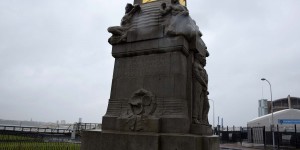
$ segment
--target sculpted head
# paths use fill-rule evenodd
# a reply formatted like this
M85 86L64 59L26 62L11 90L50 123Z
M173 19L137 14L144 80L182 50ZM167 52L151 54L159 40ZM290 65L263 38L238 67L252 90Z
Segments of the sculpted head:
M202 66L206 66L206 57L202 56L202 55L198 53L196 54L195 55L195 59L199 61L199 62Z
M166 3L162 3L161 6L161 7L163 10L166 9L167 6Z
M174 4L179 4L179 0L171 0L171 3Z
M125 12L126 14L130 12L133 8L133 5L129 3L128 2L125 8Z

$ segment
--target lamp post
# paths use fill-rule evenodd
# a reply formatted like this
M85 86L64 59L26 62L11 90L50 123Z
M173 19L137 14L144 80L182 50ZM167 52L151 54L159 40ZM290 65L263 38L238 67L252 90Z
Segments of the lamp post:
M271 124L272 139L273 145L273 149L275 147L275 143L274 128L274 123L273 108L272 93L272 89L271 84L267 79L263 78L260 79L263 81L267 81L270 87L271 101L271 116L272 114L271 119L272 119Z
M215 126L215 113L214 108L215 108L214 104L214 100L210 99L209 100L213 102L213 129Z

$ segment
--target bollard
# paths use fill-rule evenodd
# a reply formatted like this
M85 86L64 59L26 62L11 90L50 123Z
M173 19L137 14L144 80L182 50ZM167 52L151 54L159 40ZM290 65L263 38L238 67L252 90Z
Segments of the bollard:
M264 126L263 129L263 135L264 145L265 150L266 148L266 126Z
M277 123L277 135L276 133L277 137L276 135L277 139L277 149L281 148L280 147L280 143L279 134L279 125Z
M298 148L298 140L297 131L297 127L295 123L294 127L295 131L294 129L295 139L295 147Z

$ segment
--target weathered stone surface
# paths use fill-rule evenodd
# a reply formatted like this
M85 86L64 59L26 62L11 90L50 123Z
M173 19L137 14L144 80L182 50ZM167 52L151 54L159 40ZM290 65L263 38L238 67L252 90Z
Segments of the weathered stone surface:
M202 93L206 94L207 84L207 80L204 88L195 88L192 83L194 82L191 78L193 73L192 70L192 65L195 60L193 55L202 55L205 59L207 50L205 45L201 38L202 34L199 30L195 23L189 16L187 9L179 4L176 0L168 1L163 0L141 5L141 11L132 15L130 29L127 35L127 41L119 44L113 45L112 54L115 58L115 65L110 98L106 115L103 118L103 130L132 131L141 131L161 133L189 133L192 121L193 111L200 106L194 107L195 96L192 91L193 89L196 94L197 90L204 89ZM144 89L154 95L156 108L151 115L139 114L131 114L132 108L129 108L132 94L139 89ZM180 23L167 24L172 18L178 21L178 15L183 15L183 21L188 27L179 31L175 24L184 24ZM194 119L200 120L192 123L209 123L203 118L207 118L203 111L205 106L201 95L201 110L197 114L198 118ZM171 30L171 27L175 34L168 34L165 30ZM144 107L142 104L136 103L136 107ZM165 5L161 10L161 4ZM200 134L205 132L194 132ZM172 26L176 27L173 30Z
M117 126L119 126L119 130L122 131L131 131L148 132L153 132L158 133L160 130L160 119L158 118L132 118L129 119L125 118L118 118L117 121ZM145 120L142 120L143 119Z
M100 150L102 146L102 132L99 130L94 130L92 131L86 131L82 132L81 145L81 150Z
M110 27L109 30L113 35L110 39L112 46L112 55L115 59L114 71L113 75L110 99L109 99L107 111L102 121L102 131L84 131L82 139L82 149L85 150L215 150L219 149L219 144L218 137L210 136L212 133L211 127L208 122L207 115L209 109L207 88L208 82L207 74L204 68L209 53L205 44L201 38L202 34L199 29L194 20L192 20L186 7L179 4L177 0L159 0L143 4L141 0L135 0L134 3L139 5L126 4L134 8L126 8L126 13L122 20L121 26ZM197 78L198 87L195 86L195 81L193 77ZM198 56L204 59L199 64ZM198 64L198 70L192 67Z
M151 39L163 38L164 36L164 30L163 26L150 26L152 27L147 27L145 30L145 28L128 31L127 40L127 42L139 41Z
M116 130L117 128L116 129L117 123L117 117L118 119L117 115L113 115L115 116L107 114L106 115L102 117L102 123L103 121L102 126L102 130Z
M219 141L217 136L203 136L188 134L164 134L144 133L124 132L102 131L83 131L81 150L86 150L219 150Z
M188 133L189 131L189 119L187 108L186 92L187 70L187 57L180 51L173 52L129 57L116 58L111 95L109 102L107 113L103 118L103 129L114 129L123 131L127 131L126 127L122 127L124 119L119 120L121 124L117 125L113 125L122 114L122 112L128 112L128 102L133 93L139 89L142 88L154 94L156 98L157 107L153 115L156 118L162 118L161 123L153 124L151 120L153 127L149 126L142 131L163 132L172 132L172 131ZM175 121L171 121L173 117ZM167 119L171 122L166 122ZM160 127L155 127L159 124ZM178 128L183 128L179 130Z
M190 132L191 134L204 135L212 135L212 127L210 125L204 124L191 124Z
M165 53L169 52L180 51L185 55L189 55L189 45L185 38L181 36L177 36L179 37L165 38L155 39L144 41L134 42L115 45L114 45L112 49L112 54L115 58L128 57L143 55L154 54Z
M202 37L197 36L189 42L189 46L190 50L200 54L203 56L208 57L209 55L209 51L208 53L207 48L205 44L201 38Z
M180 117L179 114L176 118L176 116L171 117L167 116L168 117L162 117L161 120L162 123L161 127L161 131L164 133L189 133L189 127L190 123L188 118L186 117Z
M120 134L120 133L113 134L105 132L102 132L101 135L101 141L97 141L101 143L101 148L100 146L99 150L120 150L125 148L126 149L128 145L128 135L124 134Z
M159 150L159 135L155 134L132 134L128 136L128 150Z
M126 42L127 38L127 33L130 28L131 30L131 21L133 17L136 13L140 11L140 5L133 5L128 3L125 8L125 14L122 19L121 22L121 26L114 26L107 28L108 32L112 33L112 37L109 38L108 42L111 44L118 44L124 42Z

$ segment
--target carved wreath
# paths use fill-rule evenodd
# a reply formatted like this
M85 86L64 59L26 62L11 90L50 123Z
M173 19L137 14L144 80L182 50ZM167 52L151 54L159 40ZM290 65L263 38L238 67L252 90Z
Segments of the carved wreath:
M128 102L132 113L135 115L142 115L146 116L151 115L155 112L156 108L156 100L154 95L150 92L144 89L140 89L136 91Z

